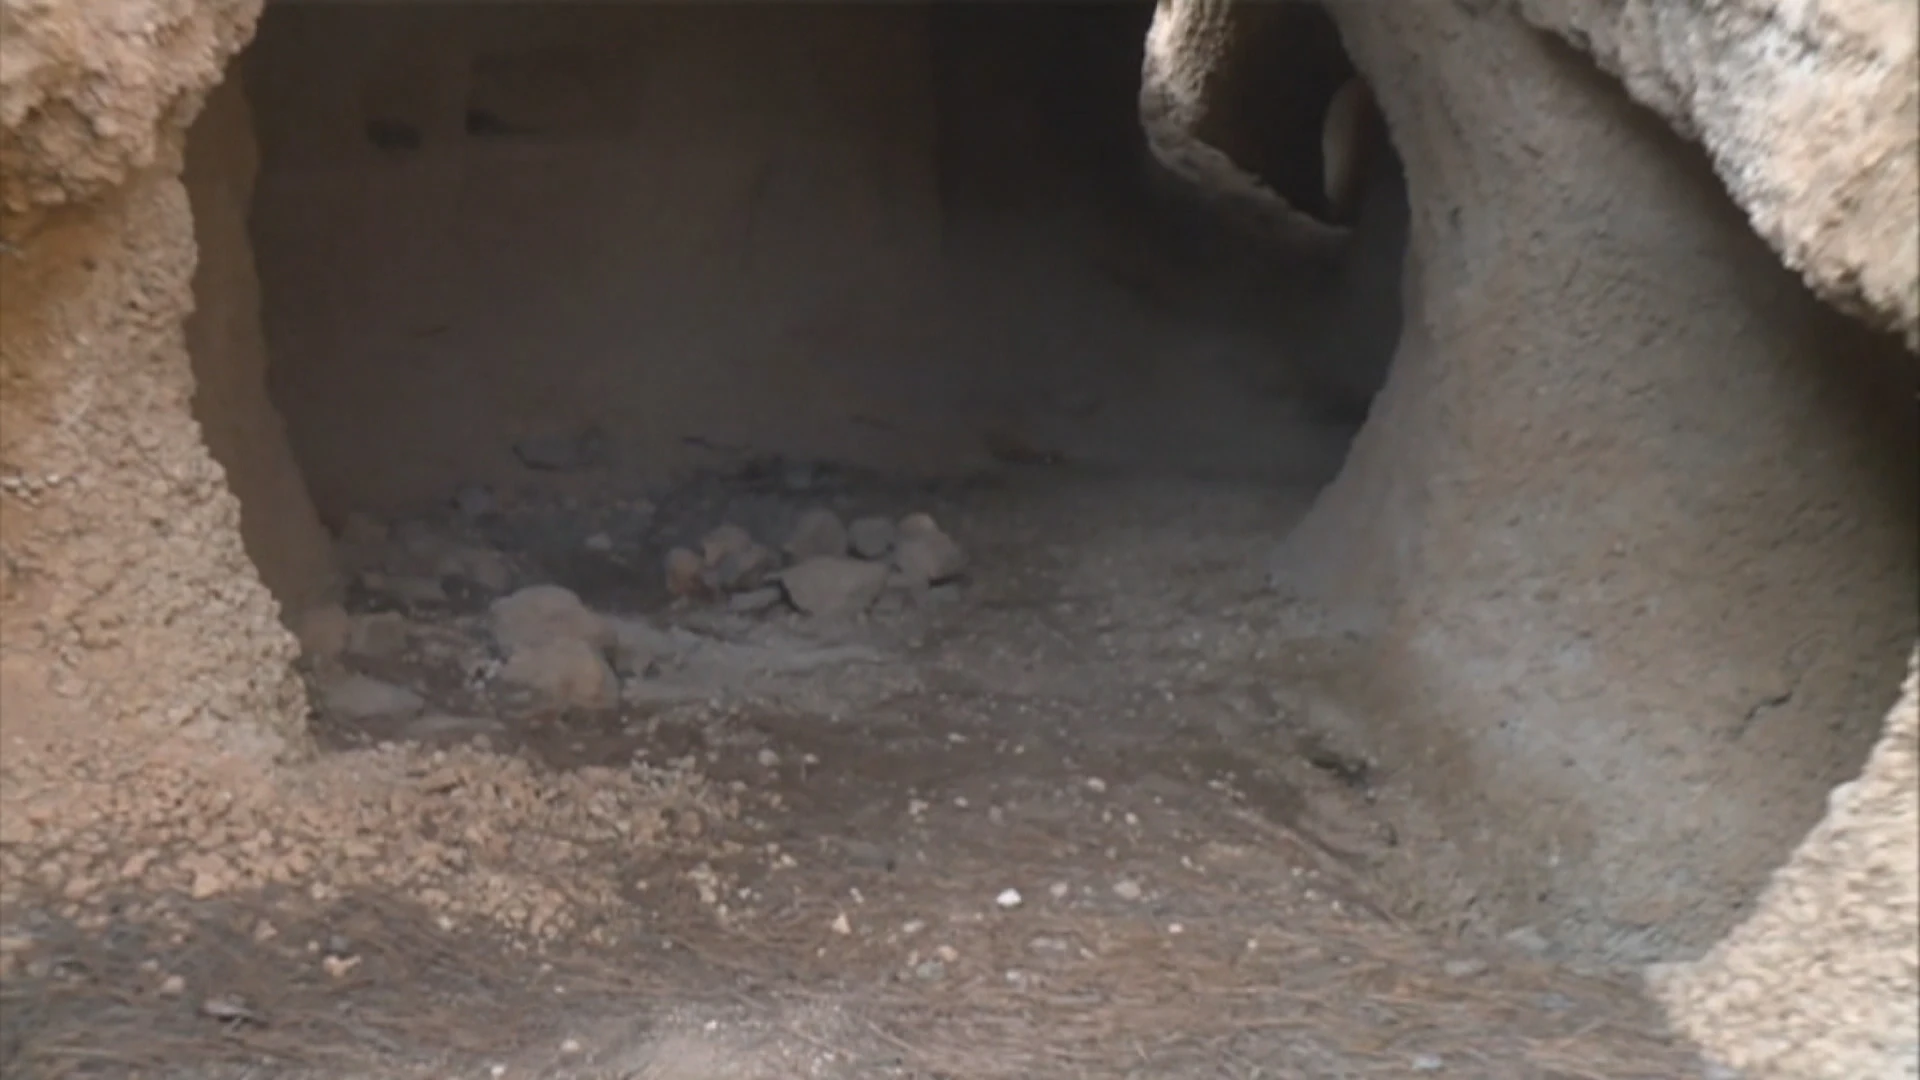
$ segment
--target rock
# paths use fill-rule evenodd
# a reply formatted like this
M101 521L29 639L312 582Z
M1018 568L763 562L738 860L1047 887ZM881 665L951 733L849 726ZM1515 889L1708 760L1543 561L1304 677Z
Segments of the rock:
M606 453L606 437L598 428L588 428L574 433L543 433L530 436L514 444L513 452L525 467L539 471L578 471L596 467L604 462Z
M608 553L613 551L614 545L612 537L607 533L603 531L594 533L586 538L583 543L584 549L599 553Z
M887 585L888 571L884 565L841 556L826 556L813 558L789 568L781 575L780 582L789 600L797 610L811 616L838 617L859 614L871 606Z
M759 614L771 609L780 603L783 598L783 593L779 585L761 587L750 591L735 593L728 601L729 610L741 614Z
M786 553L796 562L803 562L811 558L844 556L847 552L849 540L848 532L838 515L825 508L812 508L801 514L784 546Z
M510 563L503 553L486 548L464 547L444 553L438 560L435 571L443 577L454 577L468 581L495 595L503 594L511 588L513 576Z
M293 630L304 654L313 659L330 660L338 657L348 646L352 619L340 604L326 604L306 610L296 619Z
M612 618L608 621L615 634L614 654L617 669L623 674L634 676L644 675L659 660L675 655L681 650L680 644L671 634L656 627L646 619L637 617Z
M1551 945L1547 938L1531 925L1520 927L1503 935L1503 941L1532 955L1543 955L1551 949Z
M599 649L581 638L558 638L519 646L510 655L499 676L501 682L534 692L546 705L594 708L612 708L619 703L619 680Z
M710 588L722 592L733 593L756 589L763 583L767 575L776 565L777 559L771 549L757 543L751 543L744 550L730 551L706 571L705 582Z
M745 553L756 545L756 541L747 530L737 525L723 524L708 532L702 539L700 552L704 567L713 568L729 555Z
M384 657L396 655L405 649L409 641L410 625L406 617L398 613L379 613L351 617L345 650L354 655L364 657Z
M686 548L674 548L667 553L663 566L667 590L672 597L693 598L705 595L708 590L705 578L706 566L700 554Z
M917 512L904 518L899 523L892 560L895 567L912 582L930 585L939 584L957 576L966 570L967 559L959 545L940 529L930 516Z
M318 688L319 705L322 711L333 717L350 720L411 719L424 711L426 702L419 694L400 686L363 675L349 673L324 681Z
M1115 896L1126 901L1136 901L1142 898L1145 892L1139 883L1130 879L1123 879L1114 883L1112 890Z
M443 738L447 737L462 738L480 734L493 734L502 730L502 725L493 718L457 716L448 714L430 713L408 722L403 731L405 737L419 739Z
M559 641L581 642L597 653L612 649L616 636L606 619L587 608L573 592L560 586L548 584L527 587L494 602L491 608L492 630L495 641L505 652L514 653L524 648Z
M892 551L897 533L896 525L886 517L870 516L855 520L848 529L848 539L853 553L862 558L874 560L884 558Z
M445 604L450 600L443 585L437 578L408 575L395 575L366 571L359 575L358 584L367 593L410 604Z

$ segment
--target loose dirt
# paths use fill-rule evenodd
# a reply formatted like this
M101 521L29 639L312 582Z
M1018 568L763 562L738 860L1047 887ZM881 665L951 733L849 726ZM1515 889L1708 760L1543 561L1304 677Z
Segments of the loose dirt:
M1570 972L1517 945L1448 934L1448 888L1409 886L1414 846L1430 879L1442 846L1338 710L1338 674L1353 643L1262 587L1267 546L1304 507L1303 496L1243 485L1047 464L947 487L755 468L702 478L645 500L585 507L509 499L358 528L347 553L363 573L308 675L320 689L357 677L409 692L381 706L317 715L318 761L270 771L149 736L112 732L13 743L0 762L0 1059L8 1076L626 1078L1401 1077L1677 1077L1710 1075L1626 978ZM847 522L927 514L964 551L966 571L947 585L895 581L857 615L809 618L779 596L671 598L666 555L729 523L777 551L795 521L825 507ZM619 704L588 708L506 686L491 614L499 595L554 583L621 630L604 661L618 671ZM484 572L419 574L421 560Z

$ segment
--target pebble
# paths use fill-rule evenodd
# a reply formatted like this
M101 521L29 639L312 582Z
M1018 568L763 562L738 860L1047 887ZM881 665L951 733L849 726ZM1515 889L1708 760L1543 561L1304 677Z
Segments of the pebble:
M404 687L356 673L347 673L323 681L319 687L319 702L321 710L334 717L352 720L401 718L409 720L424 711L426 702L420 695Z
M597 532L585 538L583 545L586 550L601 553L611 552L614 548L613 538L607 532Z
M1528 953L1538 955L1546 953L1551 947L1547 939L1533 926L1523 926L1505 934L1504 939L1507 943Z
M727 606L730 611L740 614L760 614L772 609L780 603L784 594L779 586L772 585L735 593L729 597Z
M349 638L351 617L340 604L326 604L306 610L295 621L293 630L304 654L314 659L334 659L346 650Z
M786 553L796 562L822 557L839 557L847 554L849 542L848 530L837 514L828 509L816 507L803 512L798 519L784 546Z
M542 584L523 588L494 602L490 612L494 640L502 650L512 653L524 648L564 640L584 643L597 650L609 650L615 645L615 634L607 620L587 607L574 592L558 585Z
M1443 966L1443 971L1449 976L1455 978L1470 978L1483 973L1489 968L1485 961L1475 958L1462 958L1446 961Z
M619 704L619 679L600 650L580 639L557 638L515 648L498 676L502 682L534 692L545 705L591 708L612 708Z
M855 520L848 528L849 545L854 554L864 559L877 560L885 557L892 551L897 531L895 523L884 517L870 516Z
M1123 879L1113 884L1112 889L1114 895L1123 900L1130 901L1138 901L1144 894L1144 890L1140 884L1130 879Z
M939 527L929 515L917 513L903 518L898 526L892 559L894 565L906 579L919 586L937 585L956 577L967 568L967 558L959 545Z
M706 566L699 553L686 548L674 548L668 552L663 561L663 570L667 589L671 596L683 598L698 597L706 592L705 575Z
M779 579L787 597L796 609L809 616L840 617L860 614L872 606L887 585L888 570L883 565L840 556L825 556L807 560L785 570Z
M1021 905L1023 899L1018 890L1010 888L1001 892L996 898L995 902L1001 909L1012 909Z

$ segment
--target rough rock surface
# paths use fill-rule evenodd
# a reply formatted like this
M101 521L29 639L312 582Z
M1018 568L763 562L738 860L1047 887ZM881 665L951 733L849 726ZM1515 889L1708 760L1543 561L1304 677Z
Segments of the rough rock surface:
M1886 730L1860 777L1833 791L1827 815L1763 892L1755 914L1697 963L1656 970L1652 986L1686 1032L1727 1064L1753 1075L1849 1080L1856 1077L1920 1075L1920 1038L1914 1016L1920 997L1920 747L1920 652L1914 654L1900 701L1890 713Z
M1630 93L1709 151L1719 176L1761 236L1825 299L1904 335L1909 349L1920 349L1920 7L1906 0L1829 0L1821 3L1757 0L1703 4L1639 0L1601 5L1552 0L1519 0L1526 18L1562 34L1622 81Z
M524 588L495 602L490 609L495 642L504 650L511 651L559 640L577 640L603 650L613 647L615 634L606 619L588 608L573 591L557 585L537 585Z
M176 158L184 129L198 111L205 91L220 79L227 60L251 37L261 0L155 0L70 4L47 0L8 0L0 6L0 41L4 41L4 76L0 76L0 215L12 226L56 208L88 203L149 168L166 166Z

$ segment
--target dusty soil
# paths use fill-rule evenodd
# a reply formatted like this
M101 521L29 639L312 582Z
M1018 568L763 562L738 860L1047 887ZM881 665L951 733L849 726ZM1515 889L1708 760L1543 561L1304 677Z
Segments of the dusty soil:
M1535 935L1474 942L1446 933L1448 891L1408 886L1406 848L1442 844L1330 705L1349 643L1262 586L1263 556L1306 498L1260 486L1088 468L1049 458L963 484L912 487L810 467L744 468L624 502L579 506L489 497L403 523L362 523L342 553L362 571L347 604L353 641L324 643L309 667L319 700L354 674L419 696L394 707L315 717L321 760L267 776L119 737L9 748L0 836L0 1059L8 1076L430 1077L1280 1077L1284 1076L1669 1077L1709 1075L1628 979L1555 968ZM776 547L802 510L825 506L846 518L928 512L968 553L966 574L939 588L890 588L861 616L835 620L718 598L671 599L661 571L666 552L729 522ZM504 690L488 612L501 592L558 583L620 623L618 707L564 707ZM481 571L409 577L420 561Z

